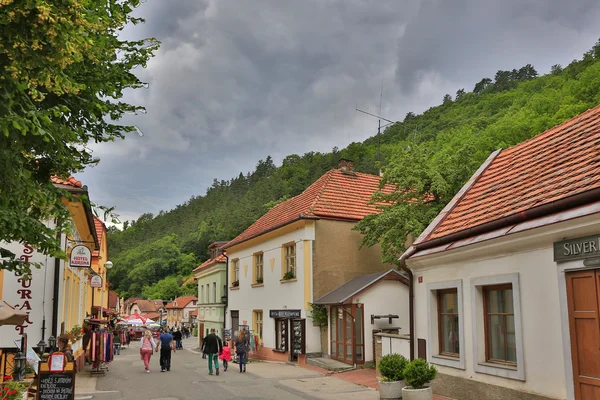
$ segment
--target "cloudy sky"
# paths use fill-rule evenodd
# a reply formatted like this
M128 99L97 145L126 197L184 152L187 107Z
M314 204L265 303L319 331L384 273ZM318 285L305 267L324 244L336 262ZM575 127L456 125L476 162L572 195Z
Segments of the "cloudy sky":
M185 202L193 195L202 195L214 179L227 179L252 170L258 160L271 155L278 164L288 154L327 150L365 139L376 132L376 120L356 112L355 107L377 113L383 83L382 116L392 120L403 119L407 111L420 112L441 102L443 95L464 87L469 92L482 77L492 77L498 69L513 69L531 62L540 73L547 73L553 63L565 65L589 50L600 36L600 3L596 0L364 0L146 0L136 12L147 19L146 24L126 30L126 38L157 37L163 45L146 70L136 71L150 86L130 94L129 100L145 106L148 114L132 117L145 136L130 135L126 140L92 147L101 164L76 176L88 185L93 202L116 207L123 221L137 218L141 213L165 211Z

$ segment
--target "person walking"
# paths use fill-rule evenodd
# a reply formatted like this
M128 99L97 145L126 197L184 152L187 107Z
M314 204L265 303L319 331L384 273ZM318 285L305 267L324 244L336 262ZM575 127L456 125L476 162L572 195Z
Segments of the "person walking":
M237 337L235 341L235 347L239 365L240 373L246 372L247 356L249 343L244 329L240 329L238 333Z
M227 371L228 367L228 362L232 360L231 354L231 350L228 346L227 342L226 341L223 345L222 351L219 356L219 358L222 362L223 364L224 372Z
M215 329L213 328L208 336L204 340L203 348L203 352L207 353L208 359L209 375L213 375L213 363L216 370L216 375L219 376L219 355L223 349L223 345L221 339L215 333Z
M167 329L163 329L159 339L161 345L160 352L160 360L161 372L170 371L171 367L171 352L175 351L174 346L174 339L172 335L168 333Z
M140 342L140 351L141 357L144 363L146 373L150 373L149 365L151 357L153 351L157 349L156 344L153 339L150 331L146 330L144 333L142 338Z
M177 329L173 334L173 338L175 339L176 343L176 349L182 349L182 334L180 329L178 327Z

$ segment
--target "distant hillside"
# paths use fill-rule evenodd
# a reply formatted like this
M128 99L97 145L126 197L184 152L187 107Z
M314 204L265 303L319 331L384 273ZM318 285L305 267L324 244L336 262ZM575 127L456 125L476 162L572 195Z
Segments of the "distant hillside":
M117 291L131 296L143 294L143 290L160 296L163 284L147 287L169 276L183 276L190 273L192 268L208 257L206 250L209 242L233 238L280 200L297 195L326 171L336 166L338 159L343 157L355 160L355 168L360 172L377 173L378 144L381 140L381 163L384 169L390 161L409 156L406 149L427 144L426 160L407 160L439 170L439 181L435 182L440 193L431 207L438 207L453 196L492 150L517 144L600 103L600 43L582 58L563 68L556 64L548 75L539 76L532 65L509 71L498 71L493 79L484 77L470 92L460 88L454 96L446 95L441 105L432 108L419 115L408 113L404 120L388 127L380 138L372 137L361 143L353 143L341 150L335 148L329 153L310 152L301 156L294 154L286 157L281 166L275 166L270 157L257 163L255 170L226 181L215 181L205 194L194 197L173 210L156 215L144 214L136 221L127 222L123 231L112 229L109 234L109 250L115 265L108 276ZM412 229L416 235L421 224ZM431 208L431 216L438 210Z

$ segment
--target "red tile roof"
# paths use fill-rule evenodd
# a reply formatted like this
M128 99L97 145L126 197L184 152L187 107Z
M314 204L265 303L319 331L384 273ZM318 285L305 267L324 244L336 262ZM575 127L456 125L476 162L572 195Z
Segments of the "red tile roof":
M159 308L163 306L163 304L162 300L138 300L134 303L139 307L141 313L158 312Z
M71 176L66 179L60 178L56 176L51 176L51 181L55 184L61 184L75 187L76 188L80 188L83 186L81 181L78 180Z
M600 105L570 120L518 145L501 151L475 181L456 202L446 215L420 242L425 242L476 227L480 225L522 213L535 207L551 203L584 192L600 188Z
M196 308L194 311L190 312L189 316L190 315L192 317L197 317L198 315L198 311Z
M98 240L98 247L101 248L102 244L103 232L106 231L106 227L103 221L96 217L94 217L94 221L96 233ZM99 250L94 250L92 254L94 256L99 256Z
M177 298L171 302L167 304L165 308L170 309L182 309L186 307L190 302L199 300L196 297L192 296L183 296ZM177 306L175 306L175 301L177 304Z
M380 212L374 204L369 204L372 195L380 189L380 177L362 173L345 173L338 169L334 169L327 172L311 185L301 194L279 204L271 209L243 232L223 247L228 248L300 219L327 219L353 221L359 221L368 215ZM386 185L383 191L388 194L395 190L394 185Z
M224 263L227 261L226 257L222 254L221 254L214 259L209 259L193 270L193 272L196 272L200 270L216 263Z

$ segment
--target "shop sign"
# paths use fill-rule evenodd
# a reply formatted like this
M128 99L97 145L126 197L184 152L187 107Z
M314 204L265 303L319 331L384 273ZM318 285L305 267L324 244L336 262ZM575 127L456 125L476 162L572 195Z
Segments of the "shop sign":
M72 250L70 256L70 266L73 267L87 267L87 268L91 267L92 258L90 249L83 245L76 245Z
M600 235L596 235L587 237L565 240L554 243L554 261L559 262L583 259L600 256Z
M301 310L291 310L286 309L282 310L270 310L270 317L273 318L277 319L294 318L300 318L301 314Z
M94 275L93 277L92 275L90 282L90 286L93 288L101 288L102 286L102 277L99 275Z

